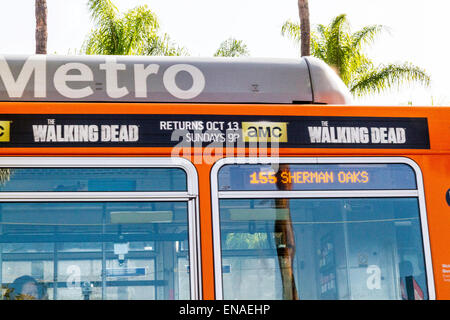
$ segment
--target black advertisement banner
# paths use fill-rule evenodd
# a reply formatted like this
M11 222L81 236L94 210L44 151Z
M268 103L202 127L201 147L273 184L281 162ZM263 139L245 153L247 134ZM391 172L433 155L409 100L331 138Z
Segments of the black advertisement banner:
M427 118L353 117L303 116L256 116L224 115L159 115L92 114L22 115L2 114L0 118L0 147L221 147L248 147L313 148L363 148L386 149L430 149Z

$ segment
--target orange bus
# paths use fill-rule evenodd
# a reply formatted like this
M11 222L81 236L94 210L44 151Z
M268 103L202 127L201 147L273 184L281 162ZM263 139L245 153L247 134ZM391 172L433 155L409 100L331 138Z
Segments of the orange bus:
M41 56L0 56L0 274L3 298L148 300L193 299L203 300L352 299L413 300L450 298L450 252L446 246L450 229L450 107L354 106L344 86L331 69L318 59L249 59L82 56Z

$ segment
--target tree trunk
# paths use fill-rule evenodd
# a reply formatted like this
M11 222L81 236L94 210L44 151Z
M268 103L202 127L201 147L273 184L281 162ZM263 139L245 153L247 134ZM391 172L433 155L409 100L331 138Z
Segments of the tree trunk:
M309 11L308 0L298 0L299 14L300 18L301 34L301 56L309 56L310 54L310 30Z
M47 5L46 0L35 0L35 6L36 28L35 32L36 46L36 54L47 54Z

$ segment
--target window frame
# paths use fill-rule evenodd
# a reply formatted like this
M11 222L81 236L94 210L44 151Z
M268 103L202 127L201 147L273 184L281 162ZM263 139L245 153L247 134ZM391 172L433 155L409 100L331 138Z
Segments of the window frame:
M215 294L216 299L223 300L222 256L221 247L221 240L219 200L224 199L245 199L268 198L361 198L369 197L382 198L405 197L413 197L418 199L419 213L422 235L422 245L424 257L429 300L436 300L430 242L428 228L426 207L422 174L419 165L411 159L406 157L258 157L229 157L220 159L214 164L211 170L211 196L213 243ZM337 190L323 191L319 190L297 191L219 191L218 179L220 170L223 166L231 164L271 164L269 163L292 164L390 164L396 163L409 165L414 170L417 189L413 190L391 190L387 189L381 190Z
M34 157L0 157L0 167L5 168L130 168L179 168L185 171L187 191L143 191L135 192L131 191L91 192L50 192L29 191L23 192L0 192L0 202L63 202L67 201L78 202L161 202L180 201L187 202L188 222L189 257L190 300L197 300L202 299L202 286L199 225L198 176L195 166L188 159L171 157Z

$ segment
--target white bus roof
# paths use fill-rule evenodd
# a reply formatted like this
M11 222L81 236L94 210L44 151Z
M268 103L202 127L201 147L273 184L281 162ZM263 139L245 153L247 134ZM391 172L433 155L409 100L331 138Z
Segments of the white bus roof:
M322 104L348 104L351 100L348 90L333 70L322 61L312 57L297 59L244 58L149 57L143 56L89 56L25 55L0 55L0 101L38 101L131 102L173 102L218 103L262 103L297 104L313 103Z

